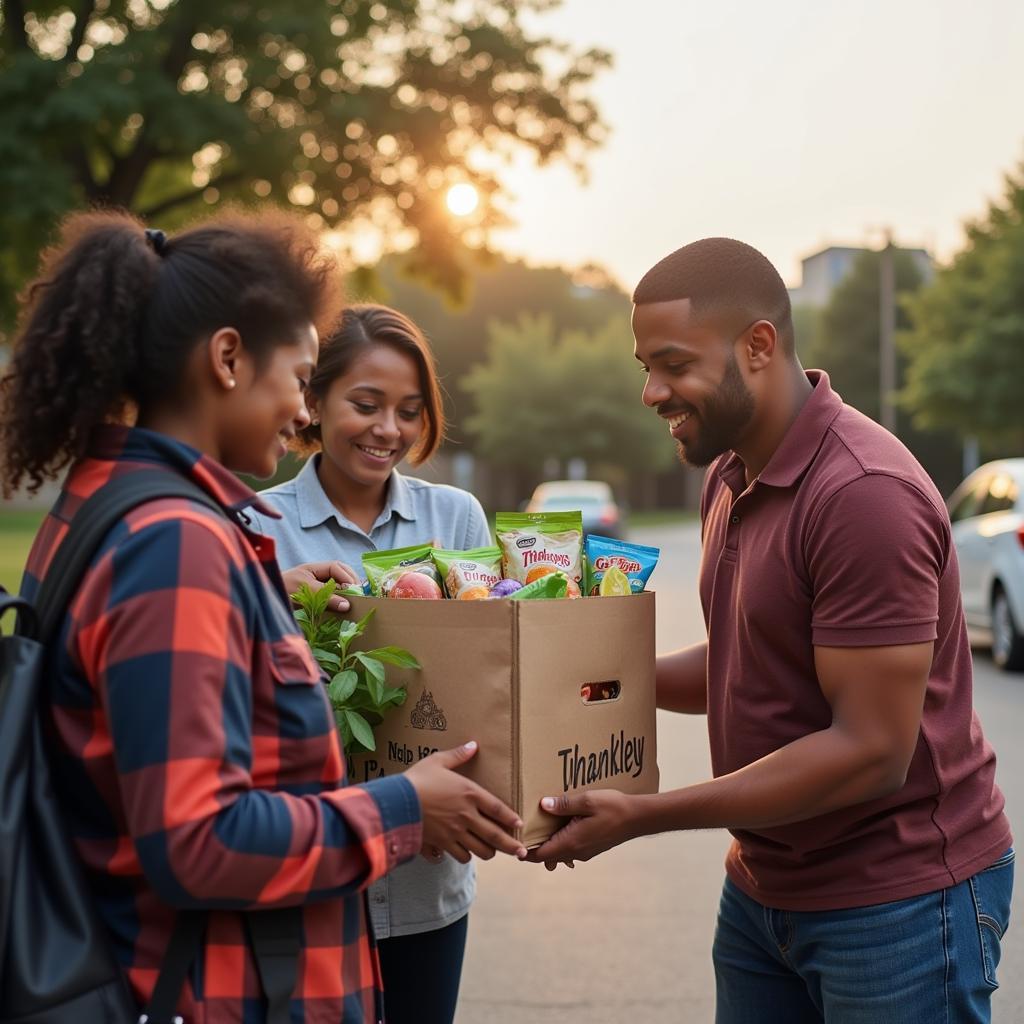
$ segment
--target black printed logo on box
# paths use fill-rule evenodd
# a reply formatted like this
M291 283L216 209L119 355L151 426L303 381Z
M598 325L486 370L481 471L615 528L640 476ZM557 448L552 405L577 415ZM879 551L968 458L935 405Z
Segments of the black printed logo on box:
M415 728L436 731L445 731L447 727L447 721L443 711L435 702L431 692L425 690L412 710L410 717L411 725Z

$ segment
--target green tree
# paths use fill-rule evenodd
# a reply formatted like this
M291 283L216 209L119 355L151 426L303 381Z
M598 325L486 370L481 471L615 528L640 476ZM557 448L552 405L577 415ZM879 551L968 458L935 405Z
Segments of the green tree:
M857 258L849 274L835 290L827 307L822 311L817 328L805 345L798 333L798 350L805 365L826 369L833 384L847 402L876 420L880 418L879 363L880 339L879 319L881 252L867 251ZM910 321L899 300L921 287L922 275L910 252L897 249L893 252L897 303L897 329L908 328ZM898 360L897 380L902 369L902 360ZM906 423L898 422L899 434Z
M495 465L537 469L547 458L556 458L563 467L572 458L584 458L590 467L619 469L623 473L661 470L672 466L675 454L662 422L639 402L643 381L632 353L628 320L615 320L596 332L567 331L557 336L551 317L522 317L515 324L493 323L487 361L471 371L464 384L474 403L474 412L465 427L477 440L477 451Z
M395 257L384 261L377 276L379 287L374 294L379 299L402 310L424 329L433 347L449 398L450 438L459 443L472 442L462 427L473 405L462 383L471 369L485 360L491 321L513 323L522 315L549 317L555 334L568 330L597 331L613 319L628 318L630 310L629 297L613 283L588 272L587 283L580 284L576 275L557 267L530 267L523 263L495 257L483 264L467 265L466 300L456 308L435 290L402 272L402 257ZM358 295L358 286L351 287L350 294Z
M967 245L930 285L907 302L913 326L899 340L909 362L903 399L918 424L949 429L980 438L992 456L1024 450L1024 402L1020 399L1024 372L1024 166L1007 178L1003 201L992 203L983 219L967 228Z
M828 372L833 386L849 404L876 420L880 419L880 327L879 323L881 252L865 252L858 258L849 275L837 288L806 345L797 334L798 351L805 366L822 368ZM945 494L951 491L961 477L962 461L960 445L949 431L924 429L914 424L908 410L897 407L895 432L919 460ZM922 272L910 252L896 249L893 253L897 302L896 323L898 331L911 326L906 304L923 285ZM905 378L906 357L897 353L897 388Z
M798 354L806 367L814 367L818 365L814 360L825 354L821 342L823 311L816 306L802 305L793 305L792 315Z
M436 284L457 290L459 239L475 248L485 246L489 229L502 221L499 183L487 159L525 145L543 162L561 157L582 172L584 157L605 135L589 86L610 58L600 50L579 51L523 27L524 15L555 6L550 0L291 0L290 4L237 0L36 0L7 0L0 10L0 236L7 240L0 258L0 293L7 296L33 270L37 252L62 212L87 202L120 205L171 229L208 203L265 200L296 206L326 228L341 228L336 239L343 247L359 232L414 250L416 269ZM473 183L483 199L474 215L458 220L446 215L442 192L457 180Z

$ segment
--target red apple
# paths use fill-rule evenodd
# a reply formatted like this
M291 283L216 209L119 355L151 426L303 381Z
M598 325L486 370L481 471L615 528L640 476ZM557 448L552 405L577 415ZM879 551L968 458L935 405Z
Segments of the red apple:
M427 600L442 599L441 589L435 581L425 574L411 571L403 574L396 580L388 595L389 598L398 599L416 599Z

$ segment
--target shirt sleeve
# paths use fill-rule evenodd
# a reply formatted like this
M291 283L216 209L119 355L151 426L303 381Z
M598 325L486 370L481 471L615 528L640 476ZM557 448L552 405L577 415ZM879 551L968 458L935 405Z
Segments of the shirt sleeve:
M476 548L490 546L493 542L493 538L489 523L482 507L478 499L467 491L467 496L469 500L469 511L466 535L463 550L468 550Z
M807 536L805 552L812 588L812 643L817 646L881 646L921 643L936 640L939 611L939 584L947 564L951 533L944 517L927 496L909 482L881 474L861 477L841 488L829 498L812 523Z
M254 672L270 673L275 648L295 647L296 656L309 657L300 635L271 641L253 636L260 596L254 592L254 566L242 553L230 527L196 511L150 523L117 544L110 557L91 573L77 600L77 651L84 671L96 687L109 728L120 806L114 809L129 834L147 881L171 905L201 907L275 907L331 898L364 887L418 852L421 844L420 806L414 788L402 775L359 787L330 788L329 754L336 740L320 682L309 683L310 672L294 672L281 688L289 690L287 716L274 704L276 693L260 698ZM308 776L279 787L274 772L285 751L302 751L308 742L311 751Z

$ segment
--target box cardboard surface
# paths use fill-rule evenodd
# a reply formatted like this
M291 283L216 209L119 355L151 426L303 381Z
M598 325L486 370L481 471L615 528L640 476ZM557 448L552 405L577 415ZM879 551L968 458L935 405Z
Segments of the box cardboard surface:
M352 599L353 615L361 618L372 606L376 611L359 649L391 644L407 648L422 664L421 672L387 667L390 686L400 681L408 687L407 701L375 728L377 751L349 758L349 778L354 783L401 771L434 751L477 739L481 749L463 772L518 812L525 824L520 836L527 847L541 844L561 822L538 807L541 797L596 788L612 788L632 794L658 791L655 714L654 593L627 596L535 601L437 601ZM614 699L585 702L580 687L595 683L618 684Z

